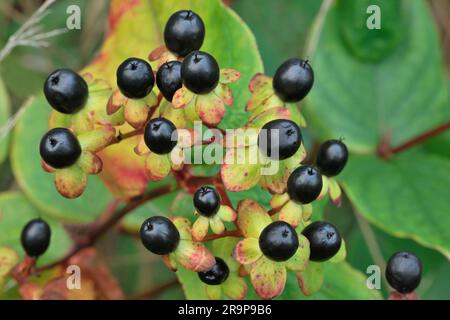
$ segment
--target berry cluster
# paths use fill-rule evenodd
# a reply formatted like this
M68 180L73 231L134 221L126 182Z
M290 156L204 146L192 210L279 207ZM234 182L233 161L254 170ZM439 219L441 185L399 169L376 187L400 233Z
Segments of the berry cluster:
M320 146L314 164L301 164L306 156L301 129L306 123L297 105L313 88L314 72L308 61L294 58L286 61L278 68L273 79L263 74L255 75L249 85L251 96L246 106L250 119L242 129L255 129L255 139L233 147L224 146L227 150L219 176L213 179L211 185L190 188L185 177L192 178L183 162L173 162L173 154L184 156L184 151L198 142L178 129L194 132L193 122L199 120L208 127L216 128L223 118L226 106L233 104L233 97L229 84L239 79L240 73L232 69L222 69L211 54L200 51L205 37L205 26L200 16L191 11L183 10L172 14L164 28L165 45L149 54L150 63L138 57L127 58L117 68L116 90L89 74L79 75L70 70L62 69L53 72L44 83L44 94L54 110L50 118L50 130L41 139L40 152L44 169L55 174L56 187L63 196L73 198L80 196L86 186L88 174L98 174L103 167L98 152L124 138L116 135L116 127L125 123L135 128L139 141L134 151L145 158L145 171L150 182L160 180L172 173L177 179L178 185L193 195L193 221L184 217L151 216L141 224L140 237L145 248L161 257L168 267L175 271L180 266L197 273L211 299L221 298L222 293L231 299L243 299L248 291L243 277L248 275L258 295L265 299L273 298L283 293L287 269L295 272L300 279L310 264L325 261L338 262L345 258L345 243L335 226L325 221L311 222L312 202L329 194L332 201L340 205L341 190L335 178L345 167L349 155L346 145L340 140L328 140ZM401 255L390 262L387 272L388 281L400 292L409 292L417 286L420 279L420 266L414 269L410 256ZM50 242L50 228L43 220L32 220L22 231L22 245L29 256L38 256L44 253ZM227 192L246 190L258 185L272 194L269 211L251 198L242 200L235 209L228 198ZM226 162L243 150L245 154L255 151L259 155L257 163ZM279 168L269 176L259 173L275 162ZM405 272L404 265L413 270Z

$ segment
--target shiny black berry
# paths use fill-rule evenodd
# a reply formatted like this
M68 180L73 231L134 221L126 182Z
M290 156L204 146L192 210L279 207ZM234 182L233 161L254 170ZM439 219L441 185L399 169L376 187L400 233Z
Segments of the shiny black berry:
M301 233L309 240L310 246L310 260L318 262L325 261L333 257L339 250L342 242L341 237L338 231L335 226L329 223L321 221L317 221L312 223L305 228Z
M273 79L273 88L280 99L286 102L297 102L303 99L309 92L313 85L314 79L314 74L312 69L308 62L309 61L293 58L284 62L277 70Z
M298 235L291 225L283 221L276 221L268 225L262 232L259 238L259 245L261 250L265 256L274 261L286 261L294 255L298 248L299 244Z
M80 156L82 151L78 140L70 130L65 128L53 128L43 136L40 143L40 155L43 160L52 167L58 169L68 167L74 164Z
M297 152L301 145L302 141L302 137L300 129L296 123L290 120L282 119L278 119L269 122L264 125L258 137L258 144L261 151L264 155L274 160L283 160L291 157Z
M311 166L304 165L294 170L288 179L287 188L288 193L291 199L297 202L304 204L310 203L316 199L319 195L321 191L323 185L322 176L318 170Z
M172 101L173 96L177 90L182 87L181 70L181 62L175 61L169 61L171 62L164 63L158 70L156 77L156 82L158 87L165 99Z
M167 48L172 52L182 57L186 56L191 52L200 49L203 43L205 35L205 27L201 18L195 12L188 10L183 10L176 12L171 16L166 24L164 31L164 40Z
M201 281L209 285L219 285L226 281L229 275L229 269L227 265L221 258L217 257L215 257L216 262L212 268L208 271L203 272L199 272L198 275Z
M118 67L116 77L117 75L117 85L124 96L133 99L140 99L145 97L152 91L155 80L152 69L149 63L144 60L137 58L128 58Z
M184 85L191 91L197 94L205 94L210 92L215 89L219 81L220 73L219 65L213 56L205 52L198 51L194 51L187 56L184 60L181 67L181 74Z
M321 145L317 157L317 166L323 175L330 177L335 176L342 171L346 164L348 159L348 150L346 146L342 141L336 140L328 140Z
M207 186L203 186L196 191L193 199L194 205L198 212L203 216L210 217L216 214L220 207L221 201L220 197L216 190L212 187Z
M420 259L412 253L408 252L398 252L393 255L389 260L386 269L386 278L390 285L396 290L401 293L405 294L413 292L419 285L421 280L422 267Z
M140 232L140 237L143 244L149 251L155 254L160 255L166 255L172 253L177 247L179 243L180 236L179 232L174 224L168 218L161 216L154 216L144 221L141 227Z
M43 254L47 249L50 243L51 235L51 231L50 227L44 220L40 219L35 219L30 221L26 224L22 230L21 237L21 243L27 255L31 257L37 257Z
M44 93L47 100L52 107L59 112L66 114L73 114L79 111L85 104L88 98L88 85L82 77L70 69L58 69L50 74L47 78L44 84Z
M171 152L176 145L178 136L175 125L169 120L161 117L155 118L149 121L145 127L144 134L144 140L148 148L153 152L157 154L167 154Z

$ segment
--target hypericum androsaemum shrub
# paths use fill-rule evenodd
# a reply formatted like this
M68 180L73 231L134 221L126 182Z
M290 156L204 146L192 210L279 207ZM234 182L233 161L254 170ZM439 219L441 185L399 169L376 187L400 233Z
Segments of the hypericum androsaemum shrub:
M107 211L107 219L98 219L75 237L74 249L59 262L64 262L82 249L89 246L111 226L142 204L176 190L182 190L191 195L192 207L179 207L175 216L153 215L143 221L138 234L144 247L152 253L160 256L168 268L178 273L182 282L186 274L192 275L186 290L201 288L209 299L244 299L252 291L263 299L272 299L282 295L290 274L294 276L302 293L307 296L315 294L327 280L324 276L325 265L341 263L346 257L345 241L334 224L314 218L314 202L327 196L339 207L341 203L341 189L335 177L344 170L350 156L344 139L326 140L308 159L302 131L307 125L298 105L314 87L313 62L293 57L280 65L273 78L260 73L249 75L224 64L201 48L208 35L203 19L194 11L182 10L171 14L163 34L165 45L152 51L146 59L130 56L116 65L116 89L89 73L78 74L69 69L60 69L50 74L44 85L44 93L49 105L53 108L49 121L49 131L41 138L40 151L44 170L53 174L57 191L64 197L72 199L82 195L87 185L87 176L101 174L103 166L102 153L132 138L133 149L127 151L136 155L149 183L149 191L125 196L126 204ZM45 253L50 243L59 240L44 220L33 219L23 228L21 243L28 256L12 273L23 285L31 273L46 270L49 266L35 269L36 260ZM385 276L400 297L411 294L419 285L421 274L420 260L411 253L398 253L389 260ZM220 169L216 176L196 176L191 157L196 148L205 149L216 146L214 157L219 159ZM233 205L229 192L245 192L256 187L271 198L269 208L250 196ZM221 127L227 112L227 107L245 109L246 117L241 128ZM234 86L245 76L248 80L249 98L246 105L234 105ZM173 178L175 183L153 188L153 182ZM206 139L203 130L214 134ZM114 166L113 160L107 166Z

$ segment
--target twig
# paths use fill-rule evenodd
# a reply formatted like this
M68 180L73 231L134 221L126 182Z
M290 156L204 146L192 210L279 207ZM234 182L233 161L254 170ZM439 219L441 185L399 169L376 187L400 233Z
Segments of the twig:
M170 281L157 287L153 288L149 290L130 297L129 296L128 300L140 300L151 299L159 295L167 290L171 288L179 285L179 282L177 278L175 278Z
M433 129L432 129L417 136L396 147L392 147L390 146L388 137L382 140L379 146L377 151L379 156L384 159L388 159L393 155L404 151L423 142L440 134L450 129L450 121Z
M12 116L9 118L5 125L0 128L0 143L7 137L10 132L15 126L28 107L31 103L33 99L28 99L26 103Z
M39 25L43 18L48 15L50 11L47 9L57 0L46 0L39 8L14 34L9 37L4 47L0 52L0 63L4 60L9 53L15 48L19 46L44 47L48 46L50 44L46 40L67 32L67 29L57 29L49 32L39 33L41 29Z
M116 200L108 207L104 214L97 219L94 223L88 225L72 227L72 230L82 230L81 234L74 234L75 243L71 249L60 259L52 263L36 269L35 272L39 273L64 263L81 250L92 245L93 243L107 231L118 223L124 216L143 204L169 192L173 191L172 186L162 186L162 187L155 189L148 193L129 201L124 207L118 210L115 210L120 203Z
M208 235L204 238L203 237L202 242L214 240L223 238L228 237L242 237L242 235L241 231L237 230L233 230L231 231L226 231L220 234L216 234Z
M311 57L314 53L317 47L323 27L326 16L331 7L335 0L323 0L318 14L315 19L310 33L307 42L305 52L305 57Z

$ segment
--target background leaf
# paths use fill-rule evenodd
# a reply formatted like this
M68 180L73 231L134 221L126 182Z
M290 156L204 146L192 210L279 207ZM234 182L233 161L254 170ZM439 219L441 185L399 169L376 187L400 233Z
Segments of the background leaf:
M39 97L31 101L24 113L17 124L14 131L11 155L13 171L17 181L24 192L33 204L44 213L65 221L78 222L86 222L93 221L97 216L103 212L107 205L112 199L111 195L97 176L89 176L87 188L82 196L74 200L65 199L57 192L53 181L54 175L44 172L41 166L41 159L39 153L39 145L41 137L48 131L47 124L50 109L44 97Z

